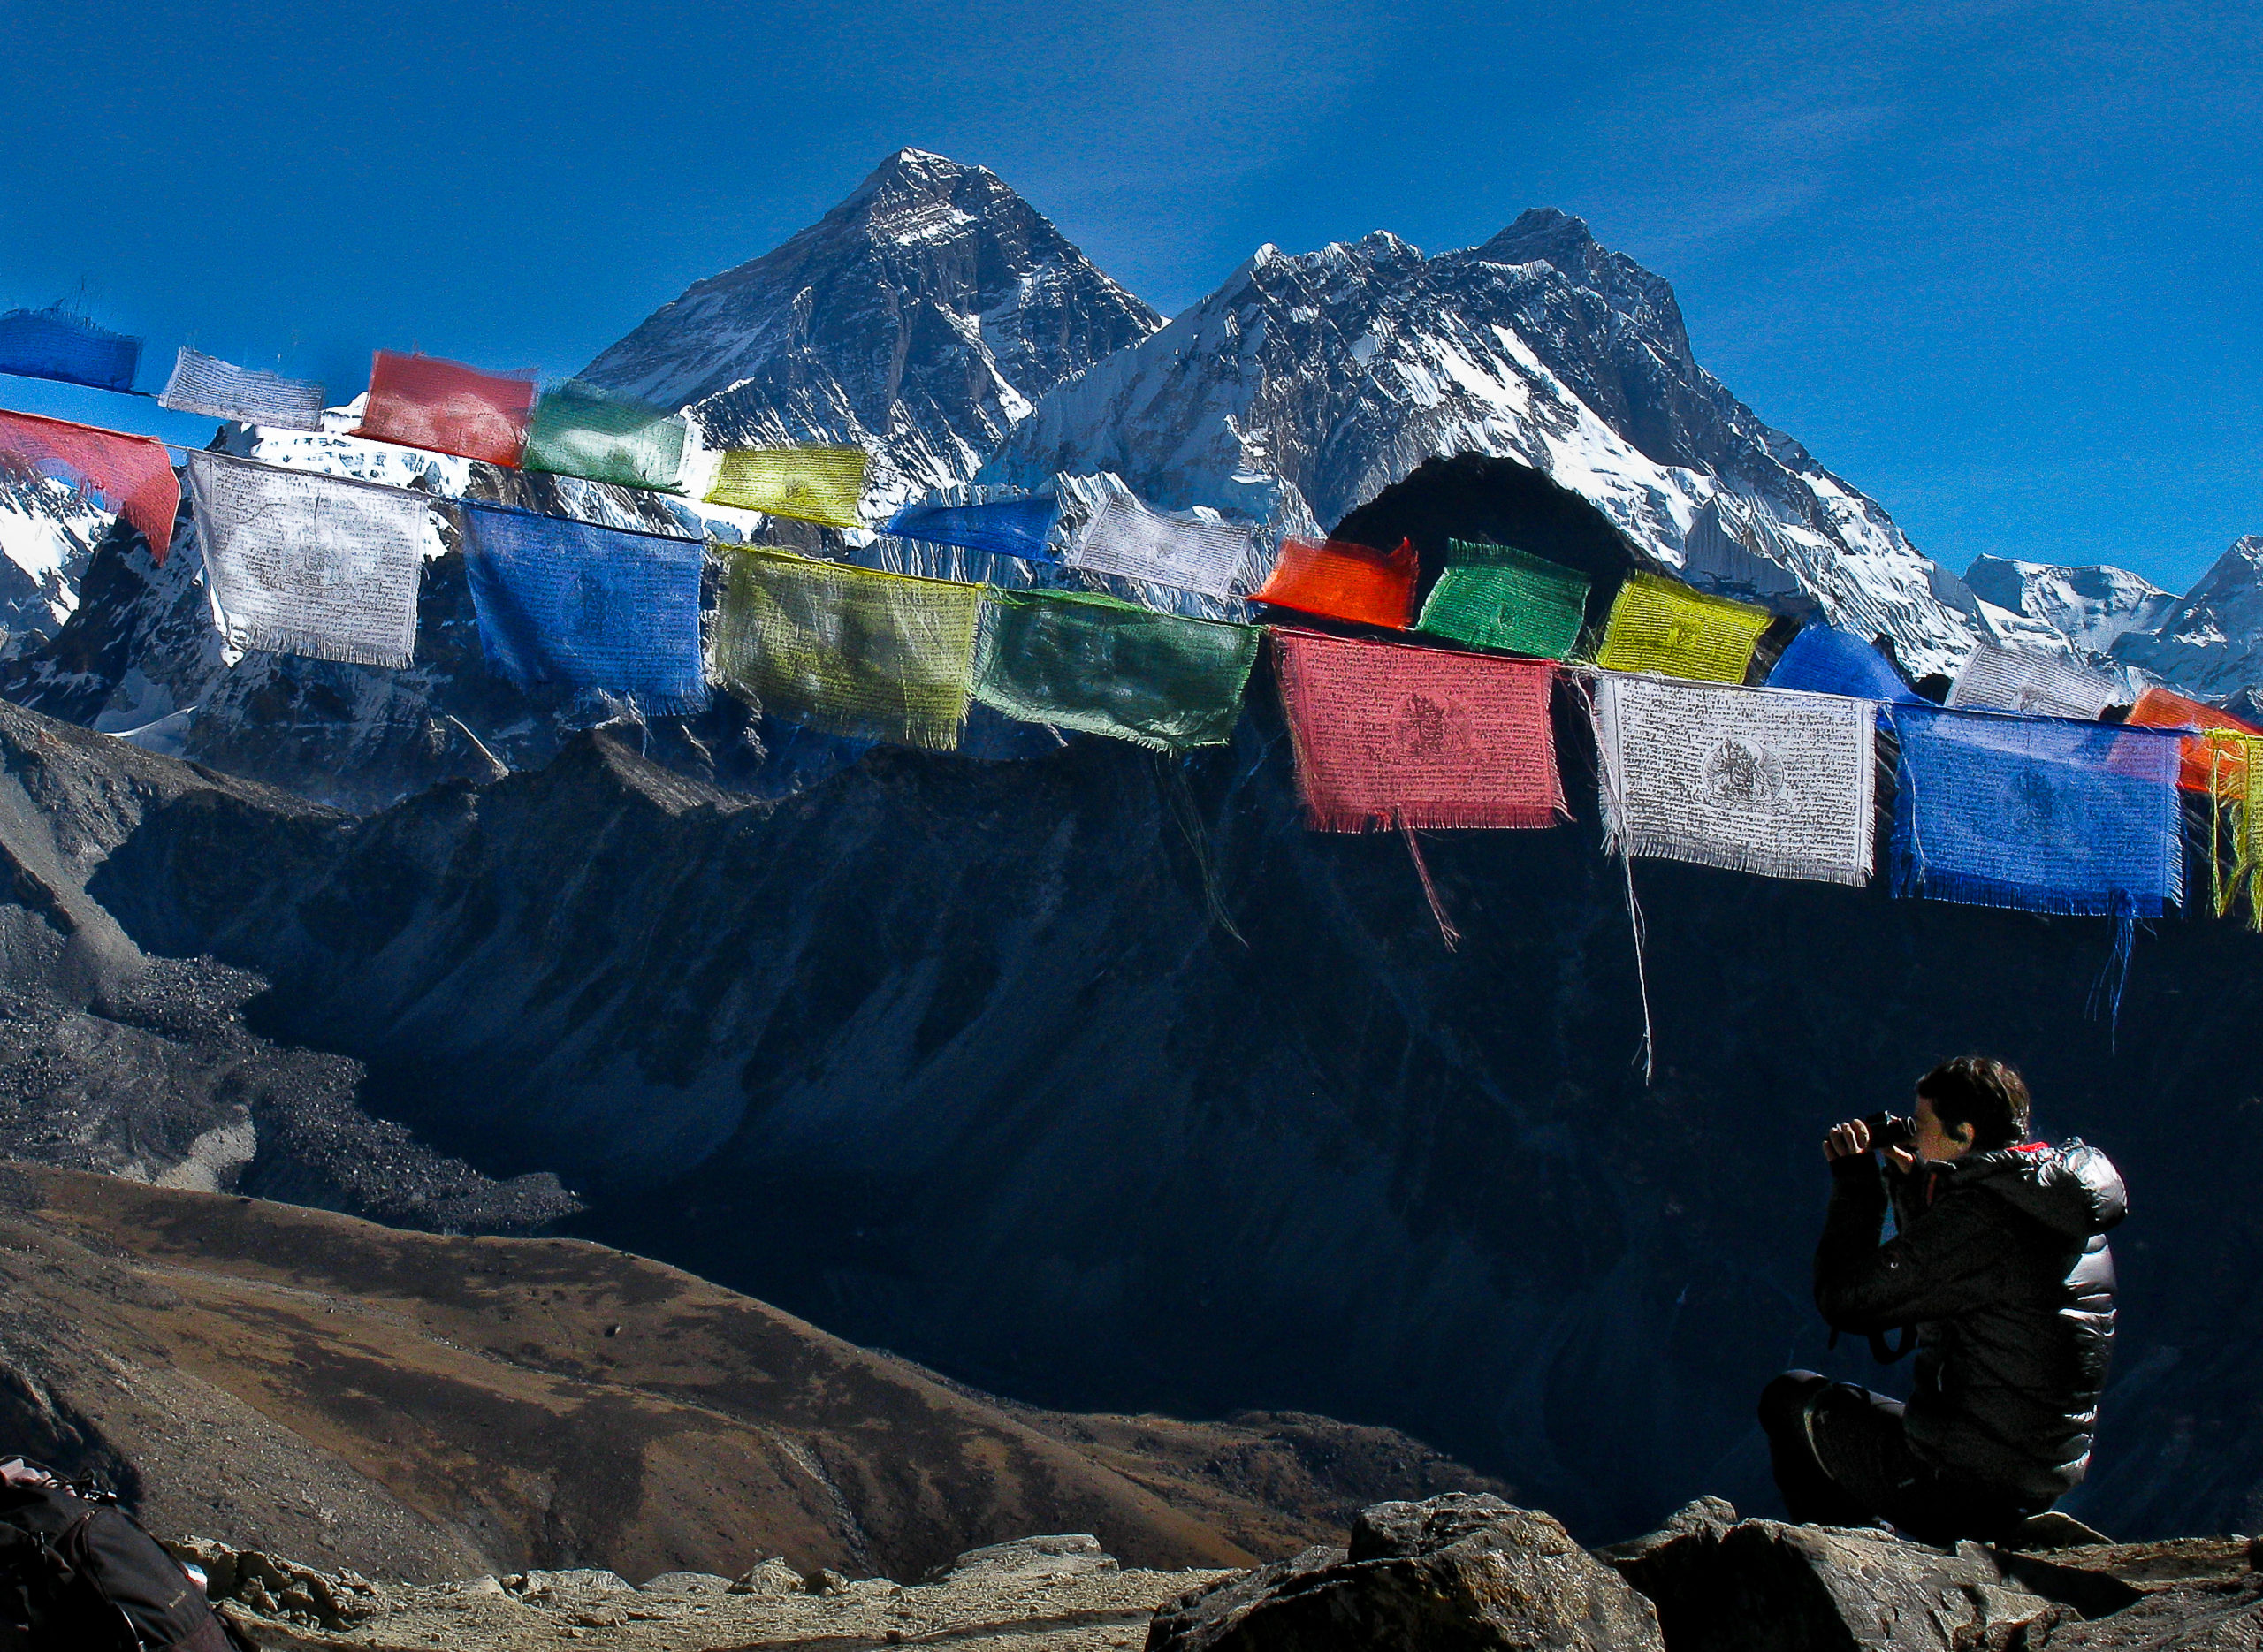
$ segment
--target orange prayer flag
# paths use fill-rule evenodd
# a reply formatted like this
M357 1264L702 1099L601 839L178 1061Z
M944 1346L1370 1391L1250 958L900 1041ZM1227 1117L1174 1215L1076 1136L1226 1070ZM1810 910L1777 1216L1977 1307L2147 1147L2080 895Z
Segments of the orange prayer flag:
M1409 539L1390 553L1345 541L1330 540L1323 544L1292 539L1284 542L1278 560L1265 585L1254 595L1257 601L1321 616L1394 629L1406 629L1413 620L1420 560Z
M2263 731L2219 709L2156 685L2146 689L2133 706L2125 721L2135 726L2222 730L2252 735ZM2244 767L2243 742L2212 742L2201 737L2184 741L2178 785L2183 790L2210 793L2221 785L2236 794L2240 788L2236 771Z

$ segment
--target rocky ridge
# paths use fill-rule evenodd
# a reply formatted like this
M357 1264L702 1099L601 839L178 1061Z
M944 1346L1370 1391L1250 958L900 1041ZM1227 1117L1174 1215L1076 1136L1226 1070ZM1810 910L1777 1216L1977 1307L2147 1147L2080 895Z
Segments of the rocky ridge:
M328 1212L27 1166L0 1164L0 1450L106 1479L155 1529L196 1532L240 1549L326 1556L385 1577L433 1583L474 1572L611 1564L635 1573L741 1572L778 1555L802 1571L917 1576L968 1548L1063 1525L1100 1534L1114 1553L1147 1566L1238 1565L1306 1547L1374 1497L1491 1484L1406 1436L1307 1415L1246 1413L1223 1421L1062 1413L1007 1404L665 1266L580 1241L407 1234Z
M1398 1652L1409 1647L1528 1652L2228 1652L2263 1641L2263 1587L2255 1545L2244 1537L2121 1546L2048 1525L2014 1546L1930 1549L1874 1528L1840 1529L1744 1519L1719 1498L1702 1499L1646 1537L1588 1553L1548 1516L1478 1494L1369 1505L1352 1521L1346 1547L1321 1544L1252 1572L1123 1570L1089 1534L1028 1538L969 1551L915 1583L799 1572L774 1559L739 1575L667 1572L637 1586L605 1569L532 1572L414 1589L189 1538L168 1547L204 1571L220 1610L257 1646L317 1652L403 1652L444 1644L468 1652L544 1652L570 1645L623 1652L712 1652L936 1644L1047 1652Z

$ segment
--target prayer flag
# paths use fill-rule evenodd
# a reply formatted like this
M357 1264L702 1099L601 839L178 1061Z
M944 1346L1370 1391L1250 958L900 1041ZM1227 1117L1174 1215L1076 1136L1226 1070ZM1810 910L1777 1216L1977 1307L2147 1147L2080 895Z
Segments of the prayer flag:
M734 547L715 643L719 679L755 697L765 711L834 734L945 750L956 748L966 714L981 589L970 585L913 578L765 550Z
M2193 745L2199 744L2213 806L2210 838L2213 908L2216 917L2225 917L2244 892L2248 902L2250 928L2263 931L2263 735L2228 728L2214 728L2184 744L2183 773L2190 776L2194 765Z
M1271 634L1308 826L1324 831L1457 827L1533 828L1551 826L1566 815L1555 757L1549 705L1554 667L1549 664L1276 629Z
M1595 706L1606 847L1623 855L1667 857L1765 876L1859 885L1869 880L1873 859L1875 771L1874 710L1864 701L1835 696L1605 675L1596 684Z
M1355 544L1332 539L1322 544L1291 538L1284 542L1270 576L1254 595L1257 601L1324 617L1391 629L1405 629L1412 620L1420 560L1410 539L1389 553Z
M1103 596L1072 592L991 590L987 595L974 679L974 697L1015 719L1129 740L1165 750L1223 743L1230 740L1261 636L1256 628L1165 614Z
M143 343L139 339L108 331L56 306L42 310L18 309L0 315L0 373L64 382L123 392L131 392Z
M2126 720L2132 726L2223 731L2251 736L2263 733L2228 713L2158 685L2147 687L2132 707ZM2245 745L2240 741L2213 742L2203 736L2185 740L2179 784L2185 790L2221 796L2226 766L2236 767L2244 762Z
M674 491L677 485L688 430L682 417L579 380L569 380L542 393L533 411L522 466L525 470L565 475L645 490Z
M1917 703L1920 698L1908 686L1892 663L1877 648L1856 635L1826 625L1813 625L1801 631L1785 650L1767 678L1768 688L1836 695L1876 702Z
M705 501L849 529L860 526L858 507L868 454L860 447L840 445L807 445L787 447L732 450L726 453Z
M2053 913L2152 917L2182 897L2181 812L2175 785L2181 757L2177 737L2151 730L2035 717L2009 717L1901 704L1889 712L1900 740L1893 861L1894 894Z
M491 373L438 358L379 351L375 355L365 408L357 437L469 458L508 468L520 465L536 392L533 373Z
M1623 672L1652 672L1684 679L1741 683L1759 636L1773 617L1766 609L1700 592L1674 581L1638 571L1627 575L1613 603L1596 662L1607 669Z
M180 499L178 477L164 446L153 439L34 415L0 410L0 468L11 467L56 476L69 483L103 495L114 511L146 536L153 561L164 565Z
M1422 609L1418 629L1468 646L1552 659L1566 658L1580 637L1590 582L1588 575L1509 546L1450 540L1448 561Z
M1062 560L1066 566L1223 597L1232 594L1233 581L1250 554L1253 530L1193 516L1155 512L1126 494L1111 492L1090 517Z
M422 493L316 472L289 469L201 451L188 455L188 468L209 597L216 624L229 644L346 663L400 668L413 663L428 500Z
M701 580L706 554L704 542L622 529L463 500L466 566L484 656L491 672L523 685L546 683L599 689L630 697L647 714L666 716L695 713L709 701L701 644Z
M183 346L179 350L170 378L156 400L162 407L269 428L310 431L320 430L324 396L323 385L240 367Z
M2117 689L2110 679L2062 659L1982 642L1976 646L1956 677L1946 703L1950 709L2005 712L2094 720L2114 700Z
M892 536L1025 560L1054 560L1048 541L1059 514L1057 502L1051 498L1034 497L963 506L906 505L891 518L884 531Z

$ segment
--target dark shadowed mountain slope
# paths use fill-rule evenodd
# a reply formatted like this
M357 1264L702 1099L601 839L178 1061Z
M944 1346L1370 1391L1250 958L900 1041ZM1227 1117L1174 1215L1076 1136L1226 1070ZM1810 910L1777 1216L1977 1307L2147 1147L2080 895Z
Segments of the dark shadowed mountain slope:
M711 447L821 439L865 445L875 456L868 498L876 510L920 491L965 480L1041 394L1162 324L1154 311L1099 271L1055 227L993 173L910 148L889 156L840 206L766 255L697 284L589 364L584 377L671 407L689 407Z
M2084 1132L2122 1163L2140 1213L2117 1238L2129 1304L2096 1479L2075 1507L2118 1534L2235 1526L2263 1485L2263 1435L2239 1395L2256 1347L2251 1272L2263 1134L2233 1038L2263 1008L2262 940L2231 925L2172 920L2142 940L2116 1039L2083 1011L2111 945L2106 927L1645 862L1637 870L1661 1065L1650 1088L1630 1064L1640 1021L1621 872L1598 855L1575 718L1564 722L1580 823L1547 832L1431 835L1429 858L1465 941L1443 952L1399 844L1301 829L1279 721L1262 694L1233 746L1178 770L1097 742L1020 765L880 750L786 803L746 805L658 771L597 735L539 773L431 794L363 822L324 823L196 792L149 815L90 885L143 946L257 967L275 980L260 1027L366 1060L389 1109L493 1173L553 1168L591 1205L587 1231L658 1254L989 1388L1073 1409L1292 1407L1404 1427L1502 1477L1594 1538L1627 1533L1706 1488L1767 1504L1752 1396L1787 1361L1871 1375L1855 1349L1829 1352L1807 1298L1808 1259L1827 1185L1815 1143L1834 1118L1906 1100L1910 1077L1946 1053L1987 1048L2028 1070L2049 1133ZM1246 945L1210 921L1204 867Z
M341 1561L381 1575L427 1579L581 1565L613 1566L636 1580L674 1569L737 1573L777 1553L797 1567L913 1578L967 1549L1039 1531L1086 1531L1139 1564L1244 1564L1335 1536L1361 1502L1485 1484L1405 1437L1310 1417L1253 1417L1215 1425L1011 1409L675 1269L585 1243L418 1236L292 1207L17 1166L0 1168L0 1274L10 1310L0 1328L0 1436L68 1472L103 1472L159 1530Z
M500 1184L431 1150L398 1123L371 1117L359 1104L362 1069L335 1053L279 1047L248 1031L240 1010L266 987L260 977L205 959L149 955L85 890L86 881L146 814L192 791L226 793L274 819L316 823L334 817L289 795L149 755L119 741L0 704L0 1155L192 1188L230 1188L347 1210L408 1226L492 1231L539 1227L576 1207L552 1177L542 1174Z

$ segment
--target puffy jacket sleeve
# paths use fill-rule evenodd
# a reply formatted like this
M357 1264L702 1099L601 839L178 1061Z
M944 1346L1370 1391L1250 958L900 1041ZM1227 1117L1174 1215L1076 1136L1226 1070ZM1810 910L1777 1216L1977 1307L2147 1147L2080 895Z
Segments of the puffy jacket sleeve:
M1882 1172L1874 1157L1865 1153L1833 1161L1834 1189L1815 1263L1815 1300L1826 1321L1840 1330L1864 1334L1954 1316L1993 1298L1988 1280L1999 1247L1987 1198L1947 1193L1886 1245L1879 1242L1888 1200Z

